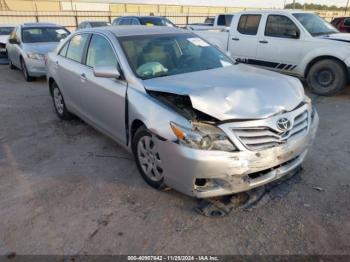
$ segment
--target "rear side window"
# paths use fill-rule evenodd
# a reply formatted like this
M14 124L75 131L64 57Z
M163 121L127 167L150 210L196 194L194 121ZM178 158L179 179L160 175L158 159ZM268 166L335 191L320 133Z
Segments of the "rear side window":
M131 19L127 18L123 19L121 19L119 23L119 25L131 25L132 21Z
M116 57L112 48L110 44L104 37L97 35L93 35L93 36L90 43L87 56L86 65L90 67L101 66L114 66L116 67L118 63Z
M219 15L217 25L220 26L230 26L231 24L231 20L232 22L233 15Z
M88 34L80 34L82 35L77 35L73 37L70 41L68 48L66 57L77 62L81 63L83 58L84 49L88 39Z
M265 31L265 36L284 38L299 38L300 33L299 30L292 20L285 16L279 15L269 15L267 21Z
M261 18L261 15L242 15L240 18L237 30L242 34L251 35L255 35L257 34Z

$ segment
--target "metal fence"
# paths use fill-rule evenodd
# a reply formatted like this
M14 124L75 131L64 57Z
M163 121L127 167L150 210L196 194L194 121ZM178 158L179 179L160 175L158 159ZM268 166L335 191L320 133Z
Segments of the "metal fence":
M29 22L47 22L56 23L66 27L71 30L75 30L78 25L83 21L89 20L90 21L105 21L112 22L116 18L126 15L149 15L149 13L128 13L98 12L67 11L53 12L28 12L4 11L0 11L0 24L19 24ZM188 24L204 22L204 20L211 16L204 14L168 14L165 16L175 24L179 26L184 26ZM156 15L162 15L160 14L153 14Z

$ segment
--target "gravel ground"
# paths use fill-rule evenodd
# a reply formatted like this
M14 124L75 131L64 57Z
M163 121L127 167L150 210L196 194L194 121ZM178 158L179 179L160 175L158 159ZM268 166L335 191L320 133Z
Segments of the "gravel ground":
M152 189L143 182L132 158L117 144L80 121L62 122L55 115L45 80L26 83L19 71L10 71L7 66L0 66L0 253L33 254L234 254L350 254L350 130L350 88L335 97L312 97L320 115L320 127L315 143L304 164L302 173L274 188L253 208L246 211L235 211L225 218L209 218L198 215L194 210L197 201L174 191L160 192Z

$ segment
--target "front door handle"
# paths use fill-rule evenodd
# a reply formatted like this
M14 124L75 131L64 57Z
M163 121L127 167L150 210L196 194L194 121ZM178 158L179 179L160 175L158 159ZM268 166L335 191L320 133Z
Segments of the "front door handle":
M232 38L232 40L237 41L241 40L238 38Z
M266 40L260 40L262 41L258 41L263 44L267 44L269 42Z

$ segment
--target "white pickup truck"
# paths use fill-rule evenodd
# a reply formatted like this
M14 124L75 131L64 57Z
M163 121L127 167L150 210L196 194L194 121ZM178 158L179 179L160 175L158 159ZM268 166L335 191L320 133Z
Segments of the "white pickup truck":
M321 95L333 95L347 85L349 79L350 65L350 34L338 32L334 27L314 13L294 10L262 10L258 11L246 11L235 14L229 28L219 31L193 31L198 35L224 51L238 62L262 67L306 79L311 92Z
M230 26L233 16L233 14L219 14L214 17L216 18L207 18L204 23L199 23L191 24L187 26L187 29L192 30L205 30L218 29L222 29Z

